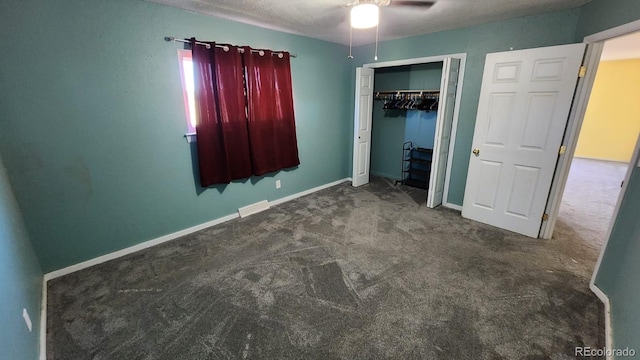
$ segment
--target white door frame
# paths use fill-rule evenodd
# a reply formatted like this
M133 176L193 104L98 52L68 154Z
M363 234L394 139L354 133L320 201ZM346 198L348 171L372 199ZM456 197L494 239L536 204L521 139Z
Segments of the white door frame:
M460 59L460 70L458 78L458 84L455 103L451 136L451 141L449 147L449 156L447 162L443 200L443 206L461 211L463 207L448 202L448 198L451 168L452 164L456 138L459 114L464 77L467 53L457 53L455 54L450 54L426 57L405 59L374 63L363 64L362 67L371 68L375 68L373 69L409 65L414 65L426 63L440 62L447 58L456 58ZM353 150L356 151L355 147Z
M587 66L587 72L583 78L579 79L577 86L562 145L566 146L566 150L564 155L559 157L556 166L556 171L551 186L545 209L545 213L549 215L548 220L543 222L540 229L539 238L550 239L552 236L558 216L562 198L568 177L571 163L577 146L578 135L582 126L592 87L595 80L595 76L604 44L602 43L588 44L583 62L583 66Z
M539 237L549 239L552 235L556 222L572 159L573 159L580 129L583 123L586 110L600 60L605 41L620 36L640 31L640 19L632 22L584 37L583 43L587 43L587 51L584 62L587 70L584 78L579 81L574 100L574 104L568 122L564 143L567 147L566 154L559 159L547 204L547 210L549 214L549 222L543 223ZM609 297L594 283L598 272L613 229L614 223L620 208L621 203L624 198L632 169L636 166L640 166L639 158L640 148L640 139L639 139L627 172L609 227L589 284L591 290L605 305L605 339L607 348L612 348L613 344Z
M583 63L587 68L586 74L578 83L563 142L566 147L565 156L560 156L556 168L556 174L553 180L546 206L546 212L549 216L549 220L542 223L539 238L551 239L557 219L562 198L570 169L570 165L575 153L579 134L581 129L600 60L605 41L612 38L640 31L640 20L632 22L585 37L583 42L587 44L587 51Z

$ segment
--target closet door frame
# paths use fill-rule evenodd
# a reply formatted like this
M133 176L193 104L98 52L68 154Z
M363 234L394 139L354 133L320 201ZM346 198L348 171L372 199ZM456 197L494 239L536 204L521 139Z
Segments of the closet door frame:
M458 122L461 100L466 63L467 53L457 53L455 54L449 54L426 57L404 59L382 62L363 64L362 67L376 69L408 65L415 65L428 63L441 62L448 58L455 58L460 60L460 65L454 110L454 115L451 135L451 140L449 146L449 156L447 161L444 190L442 205L446 207L461 211L463 207L448 202L448 196L449 190L451 169L456 139ZM430 174L430 180L435 178L435 174Z

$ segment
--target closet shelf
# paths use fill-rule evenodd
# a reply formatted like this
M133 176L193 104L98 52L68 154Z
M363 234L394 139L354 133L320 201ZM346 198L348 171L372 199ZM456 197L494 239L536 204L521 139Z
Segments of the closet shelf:
M412 179L409 178L402 181L403 184L409 186L422 189L428 189L428 182L420 181Z
M414 147L412 142L408 141L403 144L402 163L403 161L402 170L403 175L400 183L406 185L423 189L428 189L431 172L431 168L433 149L428 148Z
M431 154L433 153L433 149L427 148L415 147L417 148L413 148L414 151L425 154Z
M430 170L426 170L418 169L411 168L404 171L407 172L411 174L416 175L429 176L430 174Z
M382 95L425 95L429 94L430 95L434 95L438 96L440 92L440 90L390 90L388 91L379 91L375 92L375 94L376 98Z
M413 158L415 159L411 159L411 161L417 164L431 164L431 160L419 159ZM404 161L409 161L409 159L404 159Z

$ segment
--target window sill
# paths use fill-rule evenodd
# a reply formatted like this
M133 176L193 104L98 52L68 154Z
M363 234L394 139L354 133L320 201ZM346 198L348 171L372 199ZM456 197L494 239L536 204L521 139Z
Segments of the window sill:
M196 142L196 133L186 133L184 136L189 144L190 143Z

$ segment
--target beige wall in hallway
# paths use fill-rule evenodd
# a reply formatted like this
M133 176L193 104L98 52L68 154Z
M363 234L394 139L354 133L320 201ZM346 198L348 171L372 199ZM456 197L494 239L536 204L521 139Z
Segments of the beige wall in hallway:
M617 161L626 162L630 161L631 157L640 128L640 59L629 59L625 60L605 61L600 63L579 138L575 155L579 157Z

